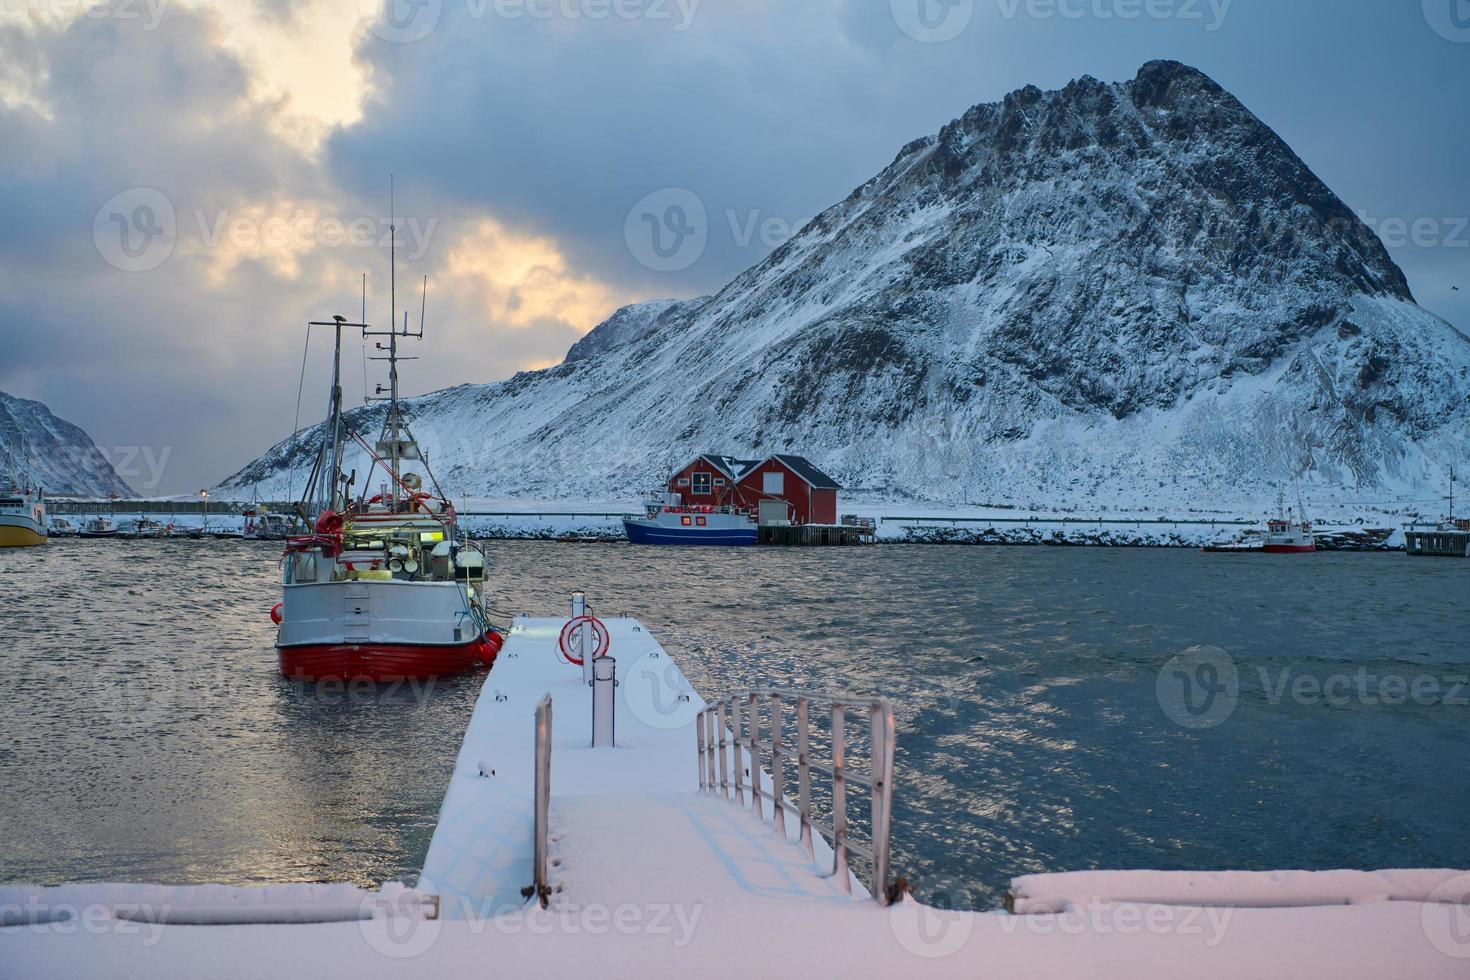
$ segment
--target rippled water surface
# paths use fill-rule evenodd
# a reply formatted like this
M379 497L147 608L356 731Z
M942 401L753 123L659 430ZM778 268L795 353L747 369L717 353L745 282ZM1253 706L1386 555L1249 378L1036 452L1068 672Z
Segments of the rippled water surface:
M1389 555L1209 556L1187 551L893 546L866 549L689 551L541 543L492 543L492 603L501 610L559 615L570 589L584 587L602 613L634 613L651 626L704 694L755 684L890 694L900 706L894 866L934 902L990 906L1016 873L1083 868L1307 868L1465 865L1470 850L1470 563ZM277 598L275 547L237 542L55 542L43 549L0 552L0 786L0 881L150 880L183 883L342 880L373 883L417 874L483 674L436 683L427 689L297 687L276 676L269 609Z

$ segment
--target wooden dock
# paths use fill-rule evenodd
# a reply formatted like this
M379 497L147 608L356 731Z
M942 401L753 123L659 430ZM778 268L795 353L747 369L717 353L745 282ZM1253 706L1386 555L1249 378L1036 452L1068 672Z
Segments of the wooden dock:
M1460 520L1452 523L1437 525L1411 525L1405 529L1406 553L1412 556L1428 556L1470 558L1470 521Z
M804 525L760 525L758 532L758 543L762 545L796 547L843 546L858 546L876 543L876 529L870 524L856 524L822 525L808 524Z

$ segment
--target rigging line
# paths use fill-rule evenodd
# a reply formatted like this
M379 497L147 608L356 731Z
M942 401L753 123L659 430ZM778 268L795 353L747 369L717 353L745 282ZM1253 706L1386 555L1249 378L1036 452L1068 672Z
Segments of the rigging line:
M310 327L306 331L306 336L298 390L295 419L293 423L293 437L299 434L300 430L299 422L307 361L309 352Z

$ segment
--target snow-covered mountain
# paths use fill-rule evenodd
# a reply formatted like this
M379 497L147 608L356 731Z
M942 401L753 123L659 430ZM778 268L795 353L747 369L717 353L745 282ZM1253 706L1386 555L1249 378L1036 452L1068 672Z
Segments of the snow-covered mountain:
M670 461L711 449L745 456L788 450L811 456L852 490L890 499L1104 506L1257 503L1274 497L1273 485L1300 480L1315 497L1433 498L1448 464L1470 462L1470 338L1417 306L1403 274L1374 235L1273 132L1209 77L1176 62L1152 62L1131 81L1113 84L1082 77L1056 93L1024 88L904 147L892 164L712 298L623 309L574 348L564 365L494 384L453 388L410 403L415 427L445 486L460 495L607 498L654 484ZM226 489L298 490L317 433L286 441L227 481ZM381 412L362 412L354 424L372 431Z
M8 466L28 469L32 477L47 493L103 497L113 494L133 498L137 494L118 475L105 455L82 429L57 417L41 402L16 398L0 391L0 469L0 480L9 477Z

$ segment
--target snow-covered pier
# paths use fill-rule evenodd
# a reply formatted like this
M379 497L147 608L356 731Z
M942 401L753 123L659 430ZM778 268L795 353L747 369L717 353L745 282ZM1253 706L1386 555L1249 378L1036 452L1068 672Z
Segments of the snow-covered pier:
M772 972L819 976L1237 977L1242 976L1463 977L1470 973L1470 874L1455 872L1212 874L1093 873L1021 877L1012 884L1011 910L976 913L938 911L892 889L893 905L846 873L834 875L831 829L803 819L807 773L844 773L856 793L879 781L885 735L865 747L880 763L843 757L829 739L816 748L791 727L750 737L750 698L707 704L652 633L635 618L604 617L605 633L558 618L520 617L487 679L462 743L420 882L411 888L170 889L80 885L58 890L0 888L0 976L486 976L747 976ZM583 650L608 653L616 665L616 687L608 686L609 664L594 672L573 662ZM800 786L786 781L770 762L773 746L804 769ZM549 808L543 867L538 867L538 780ZM550 750L549 785L537 763L538 738Z

